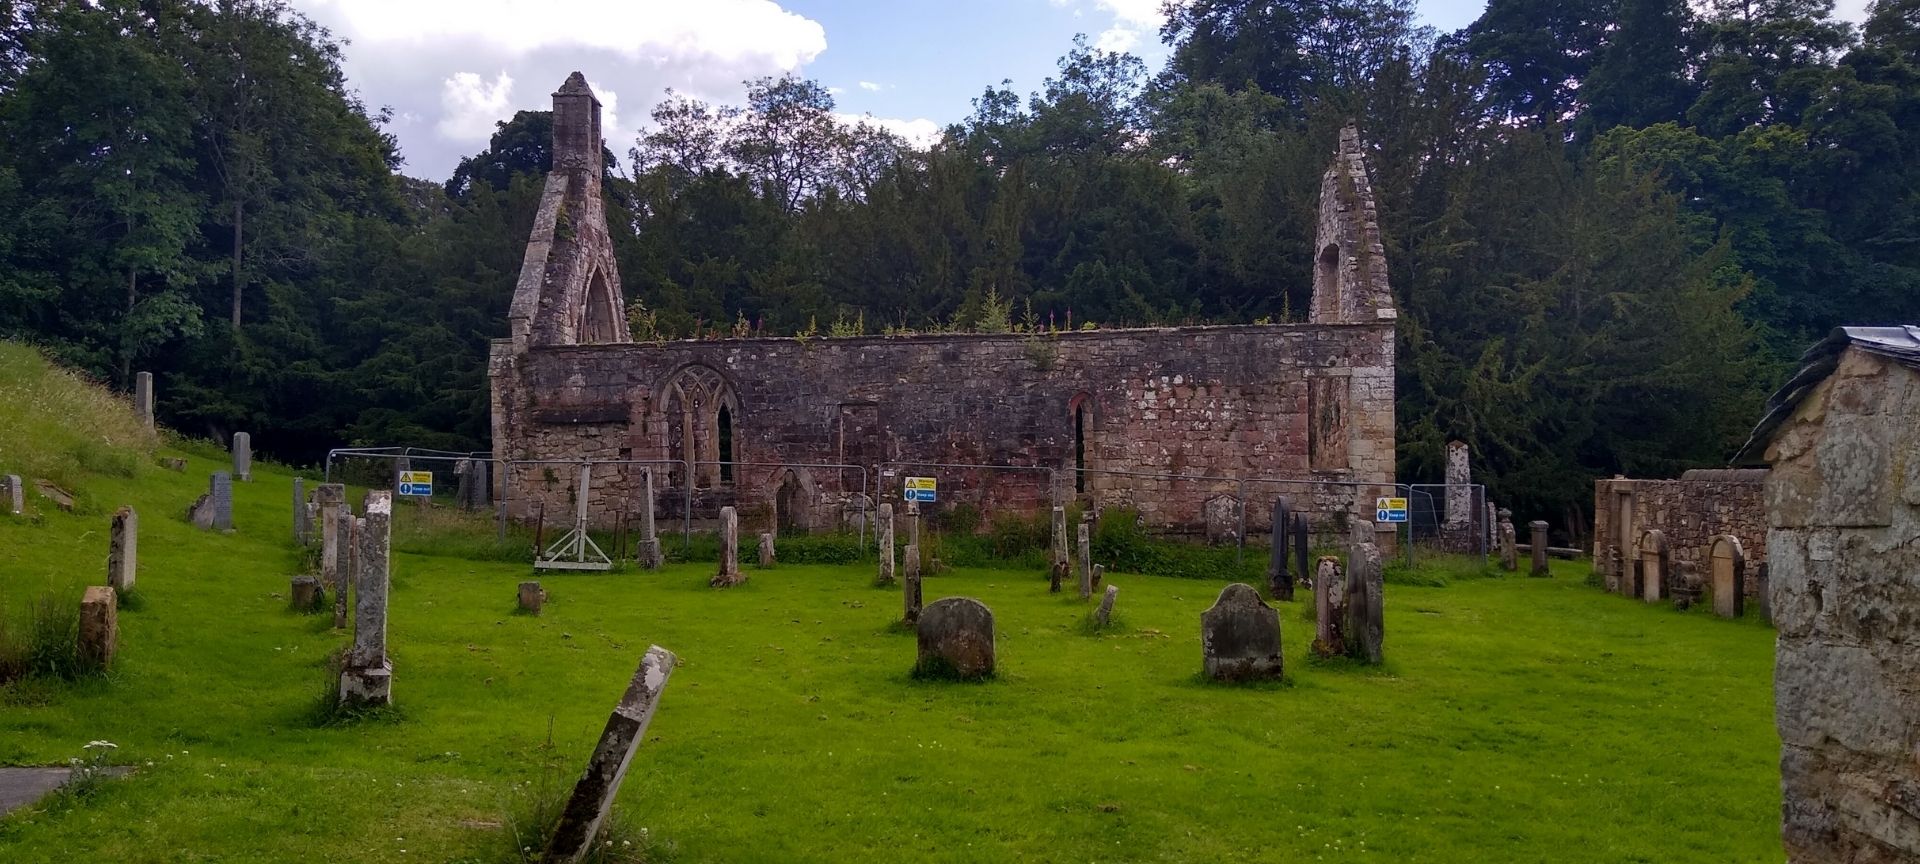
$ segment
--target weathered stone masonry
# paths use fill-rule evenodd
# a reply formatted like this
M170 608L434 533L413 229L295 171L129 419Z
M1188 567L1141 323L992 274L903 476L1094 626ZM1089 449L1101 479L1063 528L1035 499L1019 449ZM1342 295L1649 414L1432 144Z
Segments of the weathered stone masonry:
M1618 478L1596 481L1593 533L1593 566L1603 574L1611 591L1638 555L1638 545L1648 530L1658 530L1665 537L1673 564L1692 563L1706 573L1712 538L1723 533L1739 539L1746 564L1745 594L1757 601L1760 581L1754 576L1767 559L1765 485L1766 470L1760 469L1687 471L1679 480L1645 480Z
M829 528L874 503L857 501L864 472L801 463L876 466L889 461L1033 466L1061 471L1058 489L1047 471L923 470L941 477L940 509L971 503L985 515L1043 513L1054 498L1077 494L1097 506L1136 506L1152 528L1199 531L1208 500L1239 493L1236 483L1123 477L1101 471L1392 483L1394 467L1394 314L1357 133L1347 130L1326 183L1340 193L1323 201L1314 323L1083 331L1048 334L949 334L800 340L775 338L628 344L618 291L601 295L588 273L614 274L598 210L597 172L555 168L513 303L512 338L494 342L491 363L496 484L513 518L570 512L577 460L689 460L695 466L655 465L657 505L664 518L678 518L691 485L696 519L737 505L747 526ZM569 148L599 149L597 131L581 134L581 124L597 124L597 102L572 80L555 95L556 166L582 162ZM1263 526L1275 495L1291 495L1298 509L1325 514L1385 491L1249 485L1245 524ZM596 466L589 508L597 524L638 509L642 466ZM898 488L868 488L877 501L897 496ZM562 112L563 103L590 108L590 116ZM618 327L595 324L609 314Z

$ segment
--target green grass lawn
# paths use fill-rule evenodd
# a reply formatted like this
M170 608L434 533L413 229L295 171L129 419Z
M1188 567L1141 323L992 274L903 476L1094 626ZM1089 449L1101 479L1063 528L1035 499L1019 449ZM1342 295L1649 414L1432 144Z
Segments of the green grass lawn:
M287 580L299 562L290 540L290 474L265 465L237 491L235 535L196 532L183 513L219 461L199 452L183 475L141 462L130 477L95 475L81 483L83 513L0 520L0 613L17 618L41 587L58 586L78 604L80 584L103 582L109 512L125 502L141 511L140 610L121 612L121 654L111 675L70 685L22 684L0 691L0 764L58 764L100 738L138 771L77 804L43 807L0 820L0 861L503 861L512 842L502 824L533 787L570 784L644 649L657 642L683 658L619 798L630 828L657 861L1328 861L1779 862L1777 742L1771 718L1771 630L1643 605L1582 585L1585 565L1563 561L1554 579L1469 579L1439 588L1387 586L1387 666L1310 663L1304 603L1282 604L1289 685L1234 689L1199 682L1198 620L1222 584L1120 574L1117 632L1082 635L1083 603L1047 594L1041 573L965 570L928 579L925 598L973 595L996 612L1000 677L983 685L912 681L914 637L888 628L901 611L898 592L872 588L870 567L787 567L755 572L741 589L708 590L709 564L675 565L664 571L544 576L551 598L542 617L511 614L525 565L398 554L390 630L398 716L319 727L313 706L332 685L325 658L348 639L329 620L286 611Z

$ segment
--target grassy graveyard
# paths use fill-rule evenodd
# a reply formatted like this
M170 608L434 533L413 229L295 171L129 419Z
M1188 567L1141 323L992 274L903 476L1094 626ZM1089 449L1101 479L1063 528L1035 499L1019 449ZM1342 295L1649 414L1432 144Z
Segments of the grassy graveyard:
M36 600L47 592L69 606L104 577L109 513L127 503L142 514L137 597L120 611L120 652L111 673L69 681L36 676L0 686L0 765L60 764L100 739L134 774L0 818L0 861L513 861L534 804L570 786L642 652L656 642L683 658L623 788L615 861L1334 861L1779 862L1777 742L1772 722L1770 629L1623 600L1586 585L1584 563L1557 562L1555 578L1455 578L1438 587L1388 584L1386 666L1308 661L1307 601L1281 605L1290 681L1281 686L1223 687L1200 681L1199 616L1225 583L1121 574L1115 628L1090 635L1074 594L1048 595L1042 572L965 569L927 578L926 600L962 594L987 602L998 620L999 677L981 684L913 681L914 635L898 629L899 591L871 587L872 565L751 567L744 587L709 590L710 562L677 563L657 573L543 574L550 599L539 617L515 613L515 585L530 574L525 564L455 555L395 554L390 634L396 709L344 720L320 709L337 683L328 658L348 640L329 620L288 609L288 581L306 562L290 538L291 472L257 464L253 484L236 484L235 534L195 531L183 512L226 456L200 446L111 444L126 460L63 456L99 437L82 421L73 435L45 429L34 464L79 494L74 514L29 495L29 518L0 518L0 644L31 642ZM0 470L17 471L19 439L1 439ZM156 466L153 454L188 458L184 473ZM476 522L470 547L487 548L490 527Z

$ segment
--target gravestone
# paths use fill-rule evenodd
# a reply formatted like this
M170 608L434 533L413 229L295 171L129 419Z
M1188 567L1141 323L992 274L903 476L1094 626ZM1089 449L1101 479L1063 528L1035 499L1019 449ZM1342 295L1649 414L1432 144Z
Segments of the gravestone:
M710 587L723 588L737 586L747 580L739 569L738 554L738 516L736 508L727 505L720 510L720 560L718 572L710 581Z
M1346 623L1347 588L1343 571L1337 558L1323 555L1317 562L1314 580L1316 620L1316 637L1312 645L1313 652L1317 657L1328 658L1344 654L1346 650L1346 635L1344 631Z
M187 519L194 527L204 530L212 530L215 522L214 501L212 494L208 493L199 496L190 506L187 512Z
M177 472L184 472L188 463L185 458L170 457L158 460L160 466L169 470Z
M312 576L299 576L292 579L290 587L290 605L299 612L310 613L319 611L325 606L326 600L324 589L319 578Z
M1656 603L1670 595L1667 583L1670 573L1669 553L1663 532L1656 529L1647 531L1642 537L1640 547L1641 580L1642 598L1646 603Z
M1350 551L1346 585L1347 598L1346 647L1350 655L1364 662L1377 665L1383 661L1384 623L1383 596L1383 567L1379 549L1371 544L1358 544Z
M903 550L903 565L907 573L918 579L923 573L921 550L917 540L910 537L908 543ZM910 527L918 521L910 516L909 521Z
M635 753L642 742L676 662L675 655L663 648L653 645L645 652L630 684L613 711L582 774L569 797L547 843L542 860L554 864L577 862L587 857L609 813Z
M209 493L211 497L212 515L212 529L222 531L229 531L233 529L233 520L232 477L226 472L216 472L211 475Z
M1092 568L1092 588L1099 589L1104 578L1104 570L1103 565L1095 564Z
M312 512L309 508L305 493L303 478L297 477L293 481L292 492L293 496L292 507L294 537L296 544L304 547L310 543L312 528Z
M1092 578L1091 545L1089 525L1084 521L1078 526L1077 553L1078 558L1077 571L1080 600L1090 599L1092 592Z
M1705 590L1705 580L1700 576L1696 563L1689 561L1684 561L1673 564L1673 577L1669 586L1669 593L1676 611L1685 611L1698 601Z
M1211 678L1224 681L1243 681L1281 678L1284 673L1281 632L1278 613L1263 602L1255 589L1242 583L1233 583L1221 590L1214 605L1202 614L1201 622L1204 673Z
M1548 560L1548 523L1540 520L1530 521L1530 542L1531 566L1530 577L1545 577L1550 575Z
M64 512L72 512L76 502L74 495L48 479L35 479L35 490L42 496L53 502L58 509Z
M1116 601L1119 588L1114 585L1108 585L1106 589L1102 600L1095 614L1096 627L1103 628L1109 626L1113 609Z
M112 517L110 533L110 548L108 566L108 584L118 593L125 593L133 588L136 582L138 525L137 514L131 506L121 506Z
M1469 448L1465 441L1454 440L1447 443L1445 450L1446 513L1444 523L1447 529L1456 531L1466 529L1472 521L1472 498L1470 455Z
M758 566L762 568L772 568L775 564L775 554L774 535L764 532L759 535L758 548Z
M0 475L0 506L5 506L7 514L14 515L22 515L24 511L24 484L21 476L16 474Z
M136 412L146 430L152 433L156 429L154 400L153 377L152 372L143 371L136 373L133 395L133 401Z
M250 434L245 432L237 432L233 434L231 446L233 463L233 477L242 482L250 482L252 455Z
M1057 569L1070 560L1066 513L1064 506L1056 505L1051 508L1051 560L1053 567Z
M978 600L964 597L949 597L931 603L920 614L917 621L918 653L915 674L920 676L951 677L967 680L976 680L992 676L995 671L995 631L992 611Z
M1517 533L1512 521L1512 512L1508 509L1502 508L1497 512L1498 522L1500 559L1502 569L1508 572L1517 572Z
M895 552L894 519L892 503L883 503L879 505L877 516L877 538L879 557L879 568L875 584L881 586L890 586L895 584Z
M1273 504L1268 573L1270 595L1280 600L1292 600L1294 578L1289 566L1289 536L1292 523L1291 514L1285 498L1276 498Z
M109 668L117 649L117 608L118 596L112 588L107 586L89 586L84 589L78 628L78 654L81 665L86 668L104 670Z
M539 581L525 581L518 584L517 599L519 609L538 615L542 611L547 595Z
M1207 542L1211 545L1225 545L1237 543L1240 537L1240 501L1232 495L1219 495L1204 502L1203 509Z
M1738 539L1729 535L1718 535L1711 540L1709 559L1711 574L1710 581L1714 612L1721 617L1736 618L1744 613L1745 573L1745 561L1744 550Z
M663 553L656 527L654 476L651 467L642 471L643 487L643 498L640 509L640 537L638 553L638 560L642 567L649 570L658 570L663 564Z
M1049 593L1060 593L1070 566L1064 561L1052 564L1049 580Z
M909 544L905 550L904 575L902 582L903 586L904 620L908 622L916 621L921 611L922 596L919 551L916 545Z
M391 704L392 663L387 654L387 610L390 582L390 543L392 492L385 490L374 490L367 493L364 507L366 515L356 523L355 586L355 609L353 642L342 673L340 696L343 706L382 706Z
M343 505L335 513L334 518L337 523L336 532L339 544L337 563L338 572L334 584L334 628L343 629L347 627L349 608L349 598L357 569L359 557L358 546L362 520L356 519L348 508Z
M1292 541L1294 545L1294 559L1299 580L1309 578L1308 562L1309 556L1309 524L1306 514L1295 512L1293 516L1293 524ZM1286 599L1291 599L1291 592Z

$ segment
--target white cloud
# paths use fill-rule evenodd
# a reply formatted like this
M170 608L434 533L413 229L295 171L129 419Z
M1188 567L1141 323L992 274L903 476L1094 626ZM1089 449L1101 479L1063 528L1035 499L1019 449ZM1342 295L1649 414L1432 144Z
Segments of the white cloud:
M883 89L882 85L873 82L865 81L859 81L858 85L861 89L869 91L878 91Z
M1129 52L1139 47L1143 41L1156 38L1159 30L1166 22L1162 0L1092 0L1092 4L1098 11L1111 16L1111 24L1096 37L1093 44L1096 49L1107 52ZM1075 17L1081 17L1084 0L1049 0L1053 5L1072 8ZM1176 0L1177 4L1186 0Z
M879 118L869 114L857 115L837 112L836 119L845 124L864 123L884 129L902 138L915 147L926 148L939 141L944 126L936 121L924 118L907 119L889 118Z
M1161 0L1096 0L1097 7L1113 14L1117 23L1127 25L1133 29L1158 29L1165 20L1162 10Z
M1116 26L1103 31L1094 42L1094 47L1102 52L1119 53L1129 51L1140 42L1141 33L1137 30Z
M440 136L459 141L487 141L494 130L497 121L506 119L512 102L513 79L504 71L500 71L490 83L474 72L456 72L442 82L441 104L442 114L435 127Z

